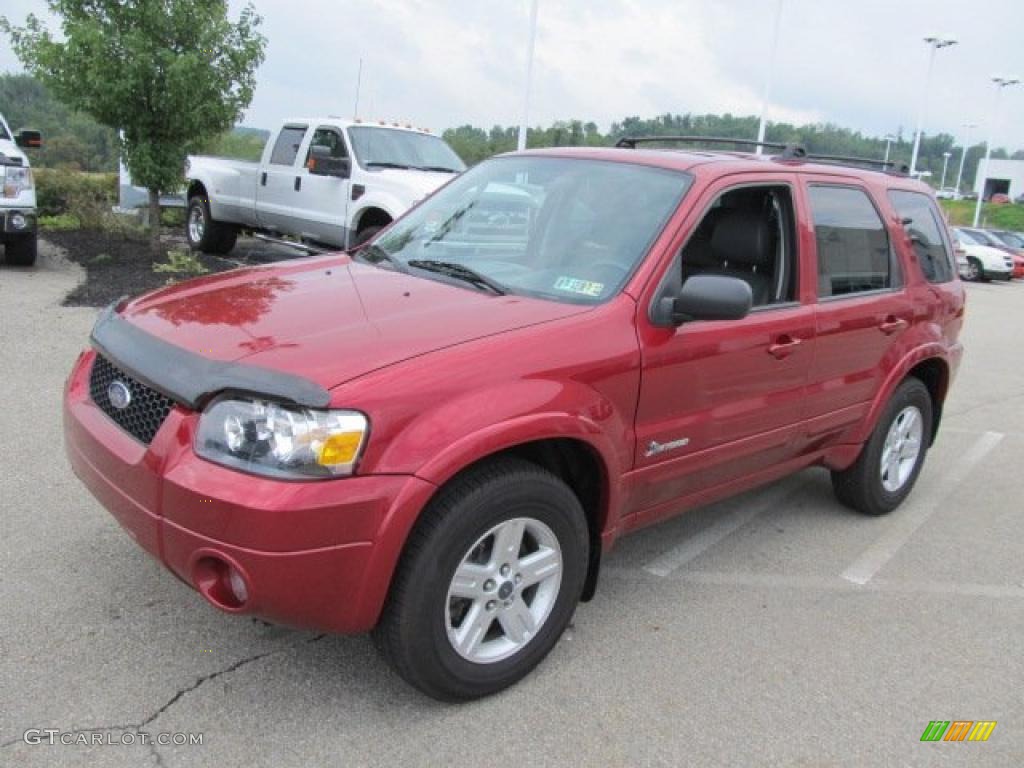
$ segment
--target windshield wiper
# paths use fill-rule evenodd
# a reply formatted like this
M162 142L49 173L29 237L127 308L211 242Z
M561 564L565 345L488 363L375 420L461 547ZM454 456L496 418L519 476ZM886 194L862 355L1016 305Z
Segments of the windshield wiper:
M367 168L374 167L385 168L404 169L408 170L412 167L406 164L382 161L366 162L365 165Z
M408 262L409 266L461 280L470 284L484 288L499 296L508 294L508 289L499 283L464 265L452 262L415 259Z
M435 172L441 172L453 174L457 174L461 171L445 166L416 166L415 169L417 170Z
M367 244L354 251L352 255L357 258L365 262L378 267L382 262L386 262L391 265L395 271L401 272L407 274L409 270L405 263L394 257L383 248L375 244Z

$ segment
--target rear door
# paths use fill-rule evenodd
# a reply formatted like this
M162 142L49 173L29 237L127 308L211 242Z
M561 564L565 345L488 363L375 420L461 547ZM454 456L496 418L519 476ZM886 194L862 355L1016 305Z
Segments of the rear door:
M861 422L899 352L900 339L914 321L912 303L904 287L904 277L880 203L864 185L831 177L805 177L803 189L813 229L817 278L816 351L807 392L808 436L813 442L840 438L843 431Z
M309 126L300 124L285 124L278 134L258 178L256 203L257 221L261 227L290 234L301 231L302 221L299 205L299 193L301 182L300 150L306 141Z

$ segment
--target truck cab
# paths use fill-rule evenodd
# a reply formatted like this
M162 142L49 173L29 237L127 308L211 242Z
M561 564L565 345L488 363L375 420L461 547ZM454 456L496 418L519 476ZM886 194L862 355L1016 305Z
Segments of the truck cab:
M419 201L466 167L445 141L425 131L395 124L371 123L326 117L286 119L268 141L259 164L209 157L190 157L186 168L189 213L187 221L187 237L192 248L216 254L229 252L240 228L276 237L285 236L316 245L347 249L370 238Z
M18 266L30 266L35 263L37 251L36 228L36 195L29 160L23 149L42 147L42 138L38 131L25 129L14 135L5 119L0 114L0 243L4 245L5 259L8 264Z

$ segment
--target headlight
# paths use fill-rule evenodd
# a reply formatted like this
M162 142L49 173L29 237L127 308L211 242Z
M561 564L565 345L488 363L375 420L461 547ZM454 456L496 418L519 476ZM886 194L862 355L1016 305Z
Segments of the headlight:
M315 410L289 406L259 399L224 399L215 402L201 415L195 445L196 454L224 465L267 476L295 479L325 478L352 475L370 429L366 417L359 412L346 410Z
M15 198L23 191L31 190L33 187L33 181L31 169L27 167L7 166L2 169L5 171L3 181L3 197L8 198Z

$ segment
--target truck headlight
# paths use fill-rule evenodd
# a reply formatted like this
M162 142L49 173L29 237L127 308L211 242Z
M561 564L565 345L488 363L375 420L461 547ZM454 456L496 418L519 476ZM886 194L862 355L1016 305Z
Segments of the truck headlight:
M4 171L3 178L3 197L8 198L14 198L20 195L22 191L27 191L33 189L33 180L31 169L27 167L7 166L1 169Z
M289 479L327 478L352 475L370 429L367 419L362 413L349 410L314 410L257 399L230 398L216 401L201 415L195 443L195 452L208 460L256 474Z

